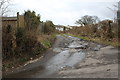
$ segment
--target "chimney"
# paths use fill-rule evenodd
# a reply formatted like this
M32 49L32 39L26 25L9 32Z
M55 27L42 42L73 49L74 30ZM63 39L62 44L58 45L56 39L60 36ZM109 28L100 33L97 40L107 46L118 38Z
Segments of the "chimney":
M17 27L19 27L19 12L17 12Z

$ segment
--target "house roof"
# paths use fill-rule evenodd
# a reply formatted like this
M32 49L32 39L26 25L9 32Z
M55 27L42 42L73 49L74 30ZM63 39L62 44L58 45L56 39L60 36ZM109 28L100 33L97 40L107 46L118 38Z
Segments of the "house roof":
M16 21L17 19L17 17L2 17L2 20L5 21Z
M64 28L64 26L60 25L55 25L55 27L62 28Z

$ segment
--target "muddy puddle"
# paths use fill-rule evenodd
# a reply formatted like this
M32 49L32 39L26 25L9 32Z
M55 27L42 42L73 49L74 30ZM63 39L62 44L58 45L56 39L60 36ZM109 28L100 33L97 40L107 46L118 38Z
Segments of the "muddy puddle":
M70 53L70 51L68 50L64 50L66 51L63 51L57 55L52 58L52 59L48 61L46 65L46 69L48 70L47 73L53 73L65 68L74 68L74 66L78 63L85 57L85 53L84 52L80 52Z

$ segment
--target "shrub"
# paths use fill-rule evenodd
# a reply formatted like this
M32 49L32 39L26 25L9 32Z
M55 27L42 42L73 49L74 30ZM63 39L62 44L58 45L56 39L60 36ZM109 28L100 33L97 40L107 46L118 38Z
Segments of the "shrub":
M20 51L18 52L23 54L24 53L28 55L29 56L34 56L39 54L44 50L45 50L44 46L38 41L38 34L37 36L36 32L26 30L22 28L18 28L17 35L16 33L17 40L16 38L17 44L17 51Z
M9 24L6 28L5 25L2 29L2 55L3 59L10 58L12 57L10 56L14 56L16 47L16 39L14 31L11 25L10 27Z
M46 21L44 24L44 33L46 34L50 34L55 32L55 27L52 21Z

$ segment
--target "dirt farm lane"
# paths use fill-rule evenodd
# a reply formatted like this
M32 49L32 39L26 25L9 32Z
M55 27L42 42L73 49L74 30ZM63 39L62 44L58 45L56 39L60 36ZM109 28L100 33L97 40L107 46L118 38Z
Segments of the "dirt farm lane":
M45 55L44 55L38 59L35 60L28 64L27 63L23 66L14 70L14 71L7 73L3 73L3 77L6 78L118 78L118 54L119 50L116 48L115 47L102 45L94 42L87 41L74 37L66 35L60 36L62 35L58 35L55 43L52 48L47 51Z

